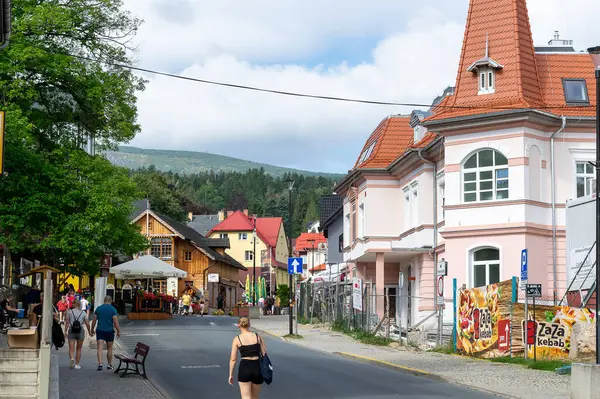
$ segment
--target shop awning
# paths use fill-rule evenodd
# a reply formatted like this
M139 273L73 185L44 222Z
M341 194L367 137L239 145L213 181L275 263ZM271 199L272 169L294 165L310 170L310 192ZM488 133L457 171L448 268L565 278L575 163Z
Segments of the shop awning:
M116 279L147 278L151 278L156 279L172 277L181 278L187 277L187 272L179 269L151 255L145 255L133 260L110 268L110 273L115 275Z
M44 274L49 271L49 272L56 273L60 273L60 270L57 269L47 265L43 265L38 267L34 268L28 272L22 274L17 277L18 278L22 278L26 277L40 273Z

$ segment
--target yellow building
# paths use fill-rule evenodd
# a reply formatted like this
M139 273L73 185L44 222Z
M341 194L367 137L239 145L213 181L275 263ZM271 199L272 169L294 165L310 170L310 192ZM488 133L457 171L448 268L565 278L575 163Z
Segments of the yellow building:
M247 210L242 211L228 212L228 216L208 233L208 238L229 238L230 247L225 252L248 269L248 274L252 276L254 264L257 268L256 275L265 277L267 284L273 287L280 284L287 284L288 280L287 271L288 245L282 217L274 217L256 218L249 216ZM256 228L256 249L254 251L253 232ZM268 275L271 268L272 274ZM256 261L253 260L256 253Z

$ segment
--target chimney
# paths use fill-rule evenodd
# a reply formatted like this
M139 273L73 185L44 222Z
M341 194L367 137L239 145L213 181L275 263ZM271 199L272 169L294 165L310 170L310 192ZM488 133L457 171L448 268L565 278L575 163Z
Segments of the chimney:
M227 211L227 217L230 217L234 212L235 211Z
M248 209L244 209L243 211L244 215L248 216Z
M225 219L225 212L224 210L220 210L218 213L218 221L221 222Z
M559 32L557 29L554 33L554 40L559 40Z
M188 212L188 219L189 221L193 221L193 212Z

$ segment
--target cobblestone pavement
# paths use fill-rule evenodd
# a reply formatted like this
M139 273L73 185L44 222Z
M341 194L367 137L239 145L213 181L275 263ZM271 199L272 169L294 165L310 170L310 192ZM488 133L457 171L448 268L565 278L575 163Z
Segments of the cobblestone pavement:
M454 355L448 355L407 349L403 347L396 348L365 345L343 334L331 331L327 328L308 325L298 325L298 334L304 338L288 340L298 345L334 354L346 354L373 359L412 369L416 369L440 378L451 383L479 389L505 397L534 399L569 398L570 375L558 375L551 372L527 369L516 365L497 363ZM261 316L261 319L251 320L253 327L264 332L281 337L289 332L288 316Z
M70 369L69 365L68 342L59 351L59 385L60 399L79 399L83 398L90 399L122 398L133 399L164 399L163 395L148 380L144 380L138 376L132 375L121 378L109 370L97 371L97 365L96 350L90 347L87 337L84 343L80 370ZM116 367L118 363L115 358L112 364ZM115 354L121 350L115 347ZM106 360L104 356L104 364L106 367Z

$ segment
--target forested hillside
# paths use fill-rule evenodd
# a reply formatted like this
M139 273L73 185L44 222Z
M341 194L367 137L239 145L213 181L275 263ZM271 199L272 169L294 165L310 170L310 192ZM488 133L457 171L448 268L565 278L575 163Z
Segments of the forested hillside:
M183 175L170 172L159 172L153 167L132 172L133 178L139 187L150 200L152 208L183 221L188 211L197 214L213 214L221 210L249 209L250 213L259 216L283 216L287 226L288 216L288 198L287 179L293 179L295 182L292 194L293 214L293 237L306 229L306 222L319 219L318 203L321 196L332 192L335 181L325 177L309 176L293 173L276 177L267 173L262 169L251 169L244 173L236 172L207 172L195 174Z

